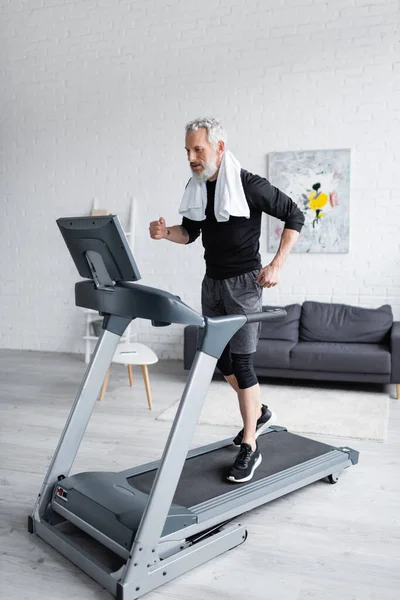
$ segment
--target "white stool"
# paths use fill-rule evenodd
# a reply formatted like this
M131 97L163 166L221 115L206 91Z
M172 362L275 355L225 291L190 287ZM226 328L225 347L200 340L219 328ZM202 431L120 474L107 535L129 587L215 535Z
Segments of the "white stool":
M147 365L158 362L158 358L154 352L148 347L140 343L122 343L119 344L112 360L112 363L123 364L127 365L130 384L133 387L132 365L140 365L144 380L147 396L150 411L152 408L152 402ZM102 385L99 401L103 399L107 385L111 368L111 364Z

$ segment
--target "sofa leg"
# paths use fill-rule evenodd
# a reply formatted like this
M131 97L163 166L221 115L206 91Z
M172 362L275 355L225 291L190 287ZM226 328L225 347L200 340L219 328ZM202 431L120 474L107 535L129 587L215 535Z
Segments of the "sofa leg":
M396 384L396 398L400 400L400 384Z

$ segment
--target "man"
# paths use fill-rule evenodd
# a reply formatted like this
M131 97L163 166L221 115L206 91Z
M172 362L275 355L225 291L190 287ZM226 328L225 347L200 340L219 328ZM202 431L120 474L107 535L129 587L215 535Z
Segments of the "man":
M304 223L304 215L294 202L265 179L244 170L226 148L226 133L220 122L213 118L199 118L186 125L186 152L193 176L186 187L180 209L183 216L181 225L167 226L163 217L150 223L150 235L152 239L164 239L181 244L193 243L201 233L205 254L206 272L202 284L202 312L204 316L213 317L225 314L262 312L262 288L270 288L278 284L282 267L297 239ZM234 335L217 363L219 370L237 393L244 426L232 443L241 448L227 477L231 482L249 482L262 459L256 439L271 423L272 412L260 402L260 389L251 358L256 350L261 326L259 322L244 326ZM270 264L262 267L259 251L262 211L286 222L279 248Z

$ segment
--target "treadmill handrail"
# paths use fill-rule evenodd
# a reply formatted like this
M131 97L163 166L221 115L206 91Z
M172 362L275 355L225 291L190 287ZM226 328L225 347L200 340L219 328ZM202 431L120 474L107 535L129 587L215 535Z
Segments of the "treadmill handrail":
M218 359L221 355L226 345L236 332L247 323L267 321L273 321L280 320L287 315L286 309L277 308L275 309L268 309L264 311L256 313L227 315L215 317L205 317L206 325L205 333L203 339L200 349L203 352Z
M271 321L276 321L281 320L287 316L287 311L283 308L273 308L271 309L266 309L261 312L253 313L244 313L224 315L213 317L205 317L206 321L211 321L217 325L229 322L234 318L239 317L245 318L243 325L247 323Z
M179 297L163 290L132 282L123 281L116 284L112 291L98 289L91 280L75 283L75 302L77 306L91 309L103 314L109 314L133 319L138 318L146 319L166 325L173 323L179 324L196 325L203 328L205 324L204 317L182 301Z
M271 321L276 321L281 320L287 316L287 311L282 308L274 308L272 309L268 309L260 313L256 313L246 314L247 319L247 323Z

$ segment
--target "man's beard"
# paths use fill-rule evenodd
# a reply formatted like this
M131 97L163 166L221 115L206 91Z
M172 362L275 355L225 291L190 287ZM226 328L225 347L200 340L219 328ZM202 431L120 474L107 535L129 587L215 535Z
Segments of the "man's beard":
M212 177L214 176L218 169L216 159L216 157L214 157L208 161L202 161L197 164L203 165L203 170L198 173L192 170L193 175L200 181L206 182Z

